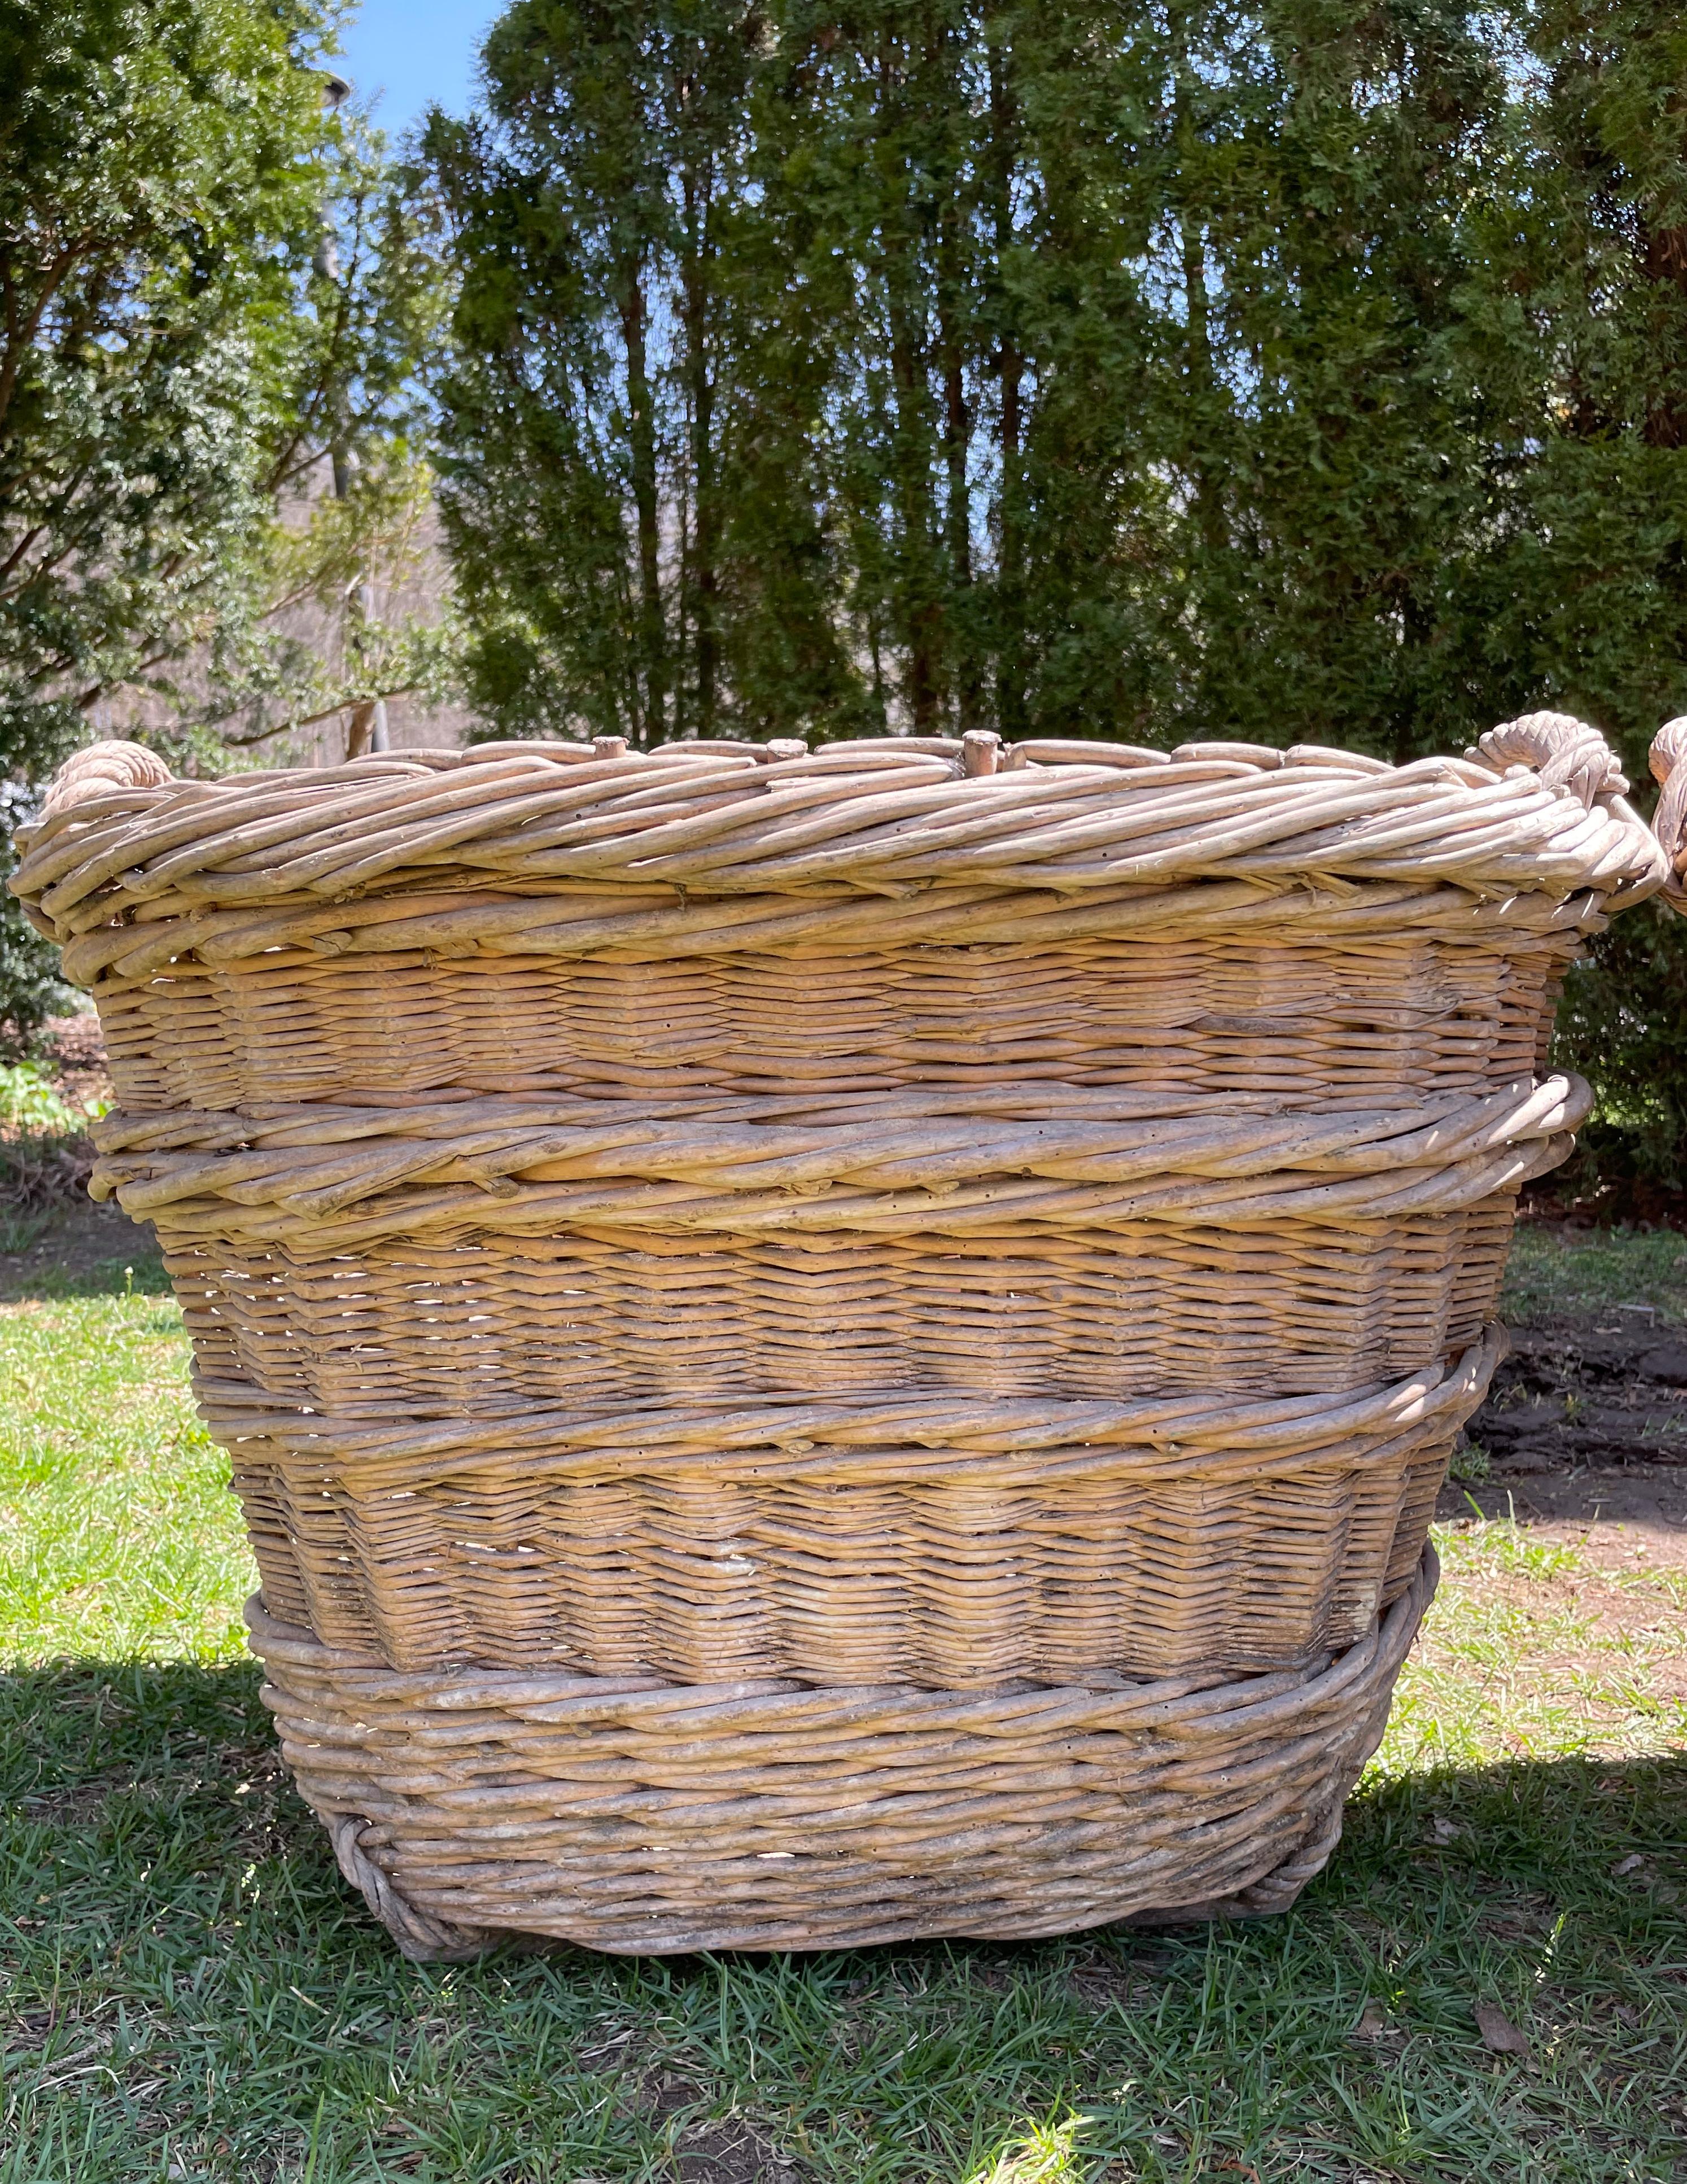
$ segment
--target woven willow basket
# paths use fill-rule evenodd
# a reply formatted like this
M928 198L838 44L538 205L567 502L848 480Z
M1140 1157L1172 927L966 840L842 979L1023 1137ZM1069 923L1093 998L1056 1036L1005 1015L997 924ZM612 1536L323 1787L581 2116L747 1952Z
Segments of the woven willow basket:
M212 782L177 782L134 745L97 745L64 769L12 885L99 1005L120 1105L99 1126L95 1190L154 1223L192 1334L202 1410L230 1454L263 1579L249 1618L289 1761L351 1876L409 1954L462 1956L512 1928L627 1951L1054 1932L1124 1916L1279 1908L1325 1861L1434 1580L1427 1524L1451 1445L1499 1355L1493 1312L1518 1187L1565 1156L1587 1088L1539 1072L1559 981L1582 936L1663 883L1666 862L1593 730L1539 715L1494 731L1472 755L1397 768L1329 749L893 739L829 745L493 745Z

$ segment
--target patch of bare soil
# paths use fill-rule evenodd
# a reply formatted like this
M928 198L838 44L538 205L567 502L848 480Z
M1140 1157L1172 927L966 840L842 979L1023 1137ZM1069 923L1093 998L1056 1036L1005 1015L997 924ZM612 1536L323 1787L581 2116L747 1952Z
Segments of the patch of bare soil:
M796 2172L789 2160L772 2149L749 2127L726 2121L682 2133L674 2147L676 2172L682 2184L794 2184Z
M1447 1483L1436 1513L1445 1522L1471 1515L1473 1502L1487 1517L1514 1515L1537 1533L1573 1539L1595 1563L1632 1568L1637 1544L1659 1565L1687 1566L1687 1339L1658 1326L1646 1308L1612 1307L1587 1319L1565 1319L1517 1332L1485 1402L1468 1423L1467 1437L1488 1458L1488 1475L1478 1483Z
M1687 1339L1653 1324L1646 1308L1636 1308L1627 1323L1562 1323L1519 1331L1469 1434L1513 1474L1584 1467L1687 1468Z
M740 2115L703 2120L686 2114L707 2106L707 2089L670 2072L660 2070L632 2086L632 2103L658 2121L680 2116L671 2135L672 2166L668 2172L682 2184L799 2184L797 2168L791 2157L771 2144L755 2126Z
M1098 2014L1115 2006L1123 2009L1141 2006L1158 1991L1159 1977L1164 1967L1155 1959L1080 1962L1067 1973L1067 1987L1073 1998L1087 2009Z

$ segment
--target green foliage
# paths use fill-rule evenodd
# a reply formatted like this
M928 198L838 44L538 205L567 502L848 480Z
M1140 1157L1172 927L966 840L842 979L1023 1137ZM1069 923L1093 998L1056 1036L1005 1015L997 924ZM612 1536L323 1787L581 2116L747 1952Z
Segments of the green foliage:
M1328 740L1410 756L1544 701L1590 711L1636 755L1660 718L1687 703L1687 190L1680 21L1655 3L1478 10L1459 0L1282 0L1150 9L1129 0L860 0L842 11L807 0L515 0L487 40L488 114L471 125L434 121L428 145L463 271L454 364L443 382L444 508L472 630L477 698L499 727L667 733L969 726L1172 740L1195 732Z
M224 565L217 614L207 621L191 660L187 716L220 747L261 745L285 731L414 689L441 695L450 682L450 629L345 610L370 577L399 577L415 560L433 487L418 366L440 340L448 290L431 217L411 170L389 158L384 139L349 113L337 119L317 156L319 189L309 259L295 250L287 306L276 321L280 400L270 431L257 450L261 510Z
M84 1106L64 1099L51 1067L22 1052L15 1061L0 1061L0 1255L23 1250L69 1203L81 1203L92 1166L93 1149L86 1134L88 1123L105 1111L103 1100ZM8 1044L15 1052L24 1043L25 1033L15 1024L8 1028Z
M17 0L0 19L0 70L8 89L0 136L0 276L7 305L0 348L0 760L41 772L78 736L81 722L106 689L154 666L214 598L224 559L259 513L254 452L281 404L280 337L287 315L287 253L313 230L320 199L320 89L295 50L320 35L320 16L242 0Z
M39 777L97 715L108 727L150 694L165 701L178 759L215 766L220 744L259 742L287 726L425 682L432 669L416 632L359 627L343 660L325 660L320 627L300 629L300 610L333 610L373 564L404 559L428 497L415 368L439 332L443 279L403 173L356 114L327 110L323 72L337 11L331 0L19 0L0 23L8 102L0 151L0 764Z
M828 533L821 449L825 365L794 332L823 339L832 320L788 298L778 329L745 331L781 276L763 224L747 217L757 20L741 0L713 0L672 9L524 0L494 28L488 47L490 118L460 125L434 116L428 142L460 265L457 353L443 389L443 504L459 588L475 627L474 694L505 731L572 726L650 741L683 729L705 734L745 711L767 729L811 716L853 726L860 716L832 610L842 579Z
M69 1002L70 990L58 978L58 950L31 928L15 900L0 891L0 1052L25 1045L31 1034ZM3 889L3 874L11 860L0 858L0 889Z
M87 1112L71 1107L60 1095L51 1074L38 1062L26 1059L13 1064L0 1065L0 1133L64 1135L82 1128L89 1118Z
M1580 1135L1577 1178L1593 1188L1604 1184L1629 1199L1637 1184L1670 1193L1687 1188L1687 922L1647 905L1614 921L1591 944L1587 958L1569 972L1555 1033L1554 1061L1587 1077L1598 1090L1599 1107Z
M21 1052L47 1017L69 1005L70 992L58 977L58 950L31 926L20 903L5 889L4 881L16 864L11 840L15 828L32 815L36 800L23 785L0 778L0 1057L11 1051Z

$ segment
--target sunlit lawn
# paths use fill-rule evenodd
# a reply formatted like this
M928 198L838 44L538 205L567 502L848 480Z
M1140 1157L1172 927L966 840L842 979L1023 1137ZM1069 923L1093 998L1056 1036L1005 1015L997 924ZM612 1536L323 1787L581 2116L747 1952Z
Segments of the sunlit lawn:
M1670 2179L1687 2173L1687 1942L1679 1852L1687 1828L1687 1605L1679 1574L1594 1570L1575 1547L1498 1523L1444 1535L1445 1585L1333 1869L1287 1919L1211 1930L1112 1932L1055 1944L931 1946L797 1958L618 1963L562 1949L446 1970L405 1966L335 1873L322 1839L279 1774L237 1615L252 1576L220 1456L193 1418L178 1318L137 1238L130 1261L0 1312L0 1944L6 1976L0 2184L103 2184L103 2179L480 2179L553 2184L617 2180L1094 2180ZM1680 1239L1639 1237L1578 1246L1527 1239L1514 1302L1528 1312L1578 1294L1685 1303ZM1528 2037L1528 2055L1489 2053L1473 2012L1490 2004Z
M1516 1230L1507 1268L1505 1309L1509 1320L1520 1324L1555 1312L1595 1310L1603 1306L1651 1305L1660 1322L1679 1323L1687 1318L1687 1234L1668 1228L1571 1229L1559 1226L1524 1223Z

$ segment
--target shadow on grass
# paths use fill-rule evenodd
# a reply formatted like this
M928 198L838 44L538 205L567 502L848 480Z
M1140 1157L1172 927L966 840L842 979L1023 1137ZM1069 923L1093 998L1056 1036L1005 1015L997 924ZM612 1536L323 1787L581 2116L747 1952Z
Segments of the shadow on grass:
M1372 2177L1669 2178L1687 2158L1687 1927L1671 1885L1687 1833L1687 1764L1666 1761L1523 1763L1379 1783L1355 1799L1334 1866L1285 1918L1214 1930L1101 1932L1041 1944L940 1943L815 1955L634 1961L509 1948L466 1969L405 1965L347 1888L276 1757L253 1663L213 1667L71 1663L0 1678L0 1941L11 1980L0 2178L11 2184L154 2177L553 2180L966 2180ZM1478 2000L1496 2006L1531 2042L1528 2057L1489 2053L1472 2014Z

